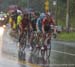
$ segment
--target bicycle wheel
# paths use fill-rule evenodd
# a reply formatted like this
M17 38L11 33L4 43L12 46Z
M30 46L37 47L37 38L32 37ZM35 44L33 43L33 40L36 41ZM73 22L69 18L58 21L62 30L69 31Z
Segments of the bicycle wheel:
M37 45L37 41L36 36L33 41L32 47L33 45L33 51L37 48L36 45Z
M41 55L43 59L45 55L45 50L41 50Z
M20 49L18 52L18 59L21 60L23 59L22 55L23 57L23 53Z
M18 54L18 58L19 60L23 60L24 62L25 58L25 53L22 47L20 48L19 49Z
M47 58L50 57L51 51L51 45L50 43L47 47L46 54Z
M34 33L34 37L32 41L32 45L31 43L33 49L31 50L34 52L36 52L37 47L36 46L37 42L37 38L36 33Z
M18 59L21 60L22 60L21 57L22 54L21 51L18 51Z
M20 40L20 44L19 48L18 55L19 60L25 60L25 53L26 41L25 35L24 32Z

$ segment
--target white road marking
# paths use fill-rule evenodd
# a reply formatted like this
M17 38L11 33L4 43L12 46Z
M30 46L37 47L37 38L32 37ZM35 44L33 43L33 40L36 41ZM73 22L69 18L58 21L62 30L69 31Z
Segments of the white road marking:
M37 64L39 65L43 66L41 65L48 66L71 66L69 67L73 66L74 67L75 65L75 64Z
M75 54L64 52L55 50L51 50L51 51L59 53L67 54L68 55L75 56Z

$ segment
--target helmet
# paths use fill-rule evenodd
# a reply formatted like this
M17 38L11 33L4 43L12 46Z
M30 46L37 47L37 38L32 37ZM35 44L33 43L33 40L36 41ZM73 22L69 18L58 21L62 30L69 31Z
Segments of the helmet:
M51 16L51 13L49 12L47 12L46 15Z
M22 11L21 10L17 10L18 15L19 14L22 14Z
M46 16L45 13L41 13L40 16L42 18L44 18Z
M45 13L41 13L40 16L44 16L42 17L46 16Z

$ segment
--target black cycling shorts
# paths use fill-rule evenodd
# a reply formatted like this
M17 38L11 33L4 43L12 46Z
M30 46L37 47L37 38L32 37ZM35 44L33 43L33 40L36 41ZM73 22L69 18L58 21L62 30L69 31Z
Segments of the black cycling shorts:
M51 33L52 31L50 26L48 27L49 26L45 26L44 29L46 33Z

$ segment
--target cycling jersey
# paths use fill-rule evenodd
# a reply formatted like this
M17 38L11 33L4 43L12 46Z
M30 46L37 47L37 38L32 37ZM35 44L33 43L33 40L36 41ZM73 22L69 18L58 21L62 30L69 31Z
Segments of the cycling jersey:
M17 25L19 25L21 23L22 17L19 15L17 18Z
M16 11L14 12L13 12L11 16L13 21L13 29L16 29L17 27L17 17L18 15Z
M12 23L12 21L13 21L11 17L9 17L9 21L7 22Z
M54 25L54 22L52 17L50 17L49 22L46 17L45 17L42 22L42 25L45 25L48 21L50 26L51 24Z
M23 18L21 22L21 25L23 29L27 27L27 28L31 26L28 25L30 24L30 20L29 19L25 19Z
M42 19L40 18L38 18L36 22L37 25L39 29L37 30L42 31Z
M49 25L54 25L54 22L51 16L49 20L46 19L48 18L45 17L42 22L42 24L44 27L45 32L51 32L51 26Z
M36 19L32 19L31 22L31 26L32 24L33 31L36 31L36 25L37 17Z
M9 21L8 21L11 26L12 29L13 27L13 22L12 17L9 17Z

